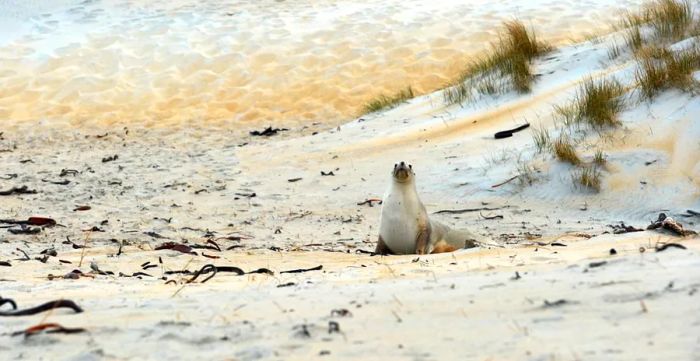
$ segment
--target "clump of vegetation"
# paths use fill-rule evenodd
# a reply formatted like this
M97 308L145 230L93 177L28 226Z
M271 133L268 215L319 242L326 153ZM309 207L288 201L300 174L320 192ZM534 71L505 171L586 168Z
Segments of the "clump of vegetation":
M381 95L372 100L365 104L364 109L364 113L369 113L376 112L381 110L394 108L403 102L414 97L415 95L413 90L410 86L403 90L402 90L391 96Z
M581 162L581 160L577 154L575 149L569 137L562 135L553 143L552 148L554 155L561 161L567 162L573 165L579 165Z
M585 166L575 170L572 174L572 180L574 184L582 186L593 190L599 192L601 188L601 173L599 169L595 166Z
M622 52L622 50L618 44L614 43L611 47L608 48L608 52L607 52L609 61L610 60L614 60L621 56Z
M625 89L623 85L615 79L603 79L597 81L589 78L584 81L572 103L566 106L555 106L555 111L562 117L565 124L569 126L576 124L586 123L595 129L601 129L606 127L619 125L618 115L624 107L624 100L622 97L625 93Z
M594 156L593 161L594 164L601 167L605 165L607 161L605 154L600 150L597 150Z
M518 183L522 186L531 185L535 182L536 178L535 173L537 170L530 164L518 158L517 167L517 177Z
M480 94L494 94L508 85L520 92L529 92L534 77L531 70L530 64L533 59L551 50L552 46L537 40L535 33L528 30L522 22L514 20L504 23L498 41L492 45L491 51L484 56L471 63L454 84L443 91L445 102L449 104L457 104L471 99L473 87ZM503 79L507 80L505 85Z
M635 78L642 94L646 99L651 99L663 90L672 87L684 90L690 89L695 82L692 76L693 71L700 67L700 51L696 48L687 49L677 52L673 52L661 47L648 47L643 50L638 52L637 56L638 60L638 67L635 73Z
M692 22L693 17L691 4L689 0L656 0L648 5L644 15L648 22L652 27L657 35L663 38L673 39L683 36Z
M552 145L551 144L551 138L548 130L543 127L538 128L540 129L532 129L532 137L536 147L538 153L542 153L550 149Z
M620 23L620 27L627 30L625 35L627 46L635 52L642 48L646 39L642 36L641 27L648 26L652 32L651 36L664 41L671 41L680 39L686 35L690 30L692 33L693 15L691 4L689 0L654 0L646 4L641 12L635 13L629 13L625 15Z
M643 46L644 42L639 26L629 28L626 32L625 39L627 46L635 52L639 50Z

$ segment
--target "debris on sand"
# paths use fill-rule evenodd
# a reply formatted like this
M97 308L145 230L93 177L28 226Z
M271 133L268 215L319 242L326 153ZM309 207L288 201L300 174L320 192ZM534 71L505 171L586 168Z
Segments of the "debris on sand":
M638 228L628 225L621 221L619 225L608 225L609 228L610 226L613 230L613 234L622 234L632 232L637 232L644 231L644 229Z
M305 272L321 270L324 267L321 265L315 267L306 269L296 269L284 271L278 272L281 273L301 273Z
M655 247L656 252L661 252L666 250L669 248L687 249L684 245L676 243L664 243L666 244L658 245Z
M118 159L118 155L113 155L108 157L102 158L102 163L105 163L114 161Z
M166 242L156 247L155 246L155 250L162 250L166 249L173 250L183 253L190 254L196 254L194 255L198 254L191 249L193 248L189 246L184 244L173 242Z
M647 230L653 230L661 228L668 230L674 233L683 237L697 234L697 232L690 230L685 230L682 224L669 217L664 213L660 213L657 220L651 223L647 228Z
M16 228L9 228L8 231L9 232L16 235L31 235L40 233L42 229L39 227L30 227L20 223L20 227Z
M78 279L82 277L94 278L94 276L92 275L86 274L79 270L80 269L75 269L70 272L62 276L52 275L54 274L48 274L48 280L52 280L61 278L64 279Z
M248 133L252 136L264 136L268 137L274 135L275 135L279 132L286 131L290 130L287 128L272 128L272 126L270 126L261 131L255 130Z
M494 138L497 139L501 139L505 138L512 137L514 132L515 133L521 131L529 127L531 125L528 123L522 125L512 129L501 131L498 132L494 134Z
M37 192L36 190L30 189L25 185L23 186L17 187L13 187L8 190L4 191L0 191L0 196L7 196L17 194L36 194Z
M14 300L1 298L0 296L0 306L6 303L9 303L13 309L12 311L0 311L0 316L23 316L34 315L43 312L49 311L58 308L69 308L78 313L83 312L83 309L78 306L74 301L61 299L44 303L44 304L30 308L21 310L17 310L17 306Z
M68 328L64 327L59 324L55 323L43 323L28 328L24 330L12 333L12 336L16 336L23 335L27 337L35 335L45 331L47 333L58 333L69 334L82 333L87 331L83 328Z
M576 303L577 302L571 301L569 301L565 299L558 299L560 300L552 301L544 300L544 304L543 304L542 308L552 308L559 307Z
M375 202L378 204L382 204L382 199L376 198L369 198L362 202L358 202L357 205L368 205L371 207L375 206L374 205L373 203Z

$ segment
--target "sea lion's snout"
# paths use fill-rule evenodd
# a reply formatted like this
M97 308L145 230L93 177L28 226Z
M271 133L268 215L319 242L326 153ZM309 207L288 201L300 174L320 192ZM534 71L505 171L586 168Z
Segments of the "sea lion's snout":
M412 170L412 165L408 164L402 161L394 165L393 176L396 181L403 182L407 181L413 173Z

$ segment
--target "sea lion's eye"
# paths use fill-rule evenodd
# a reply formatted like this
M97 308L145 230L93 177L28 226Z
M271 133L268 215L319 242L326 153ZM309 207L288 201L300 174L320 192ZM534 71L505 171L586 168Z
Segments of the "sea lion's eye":
M412 165L409 164L409 167L412 171Z

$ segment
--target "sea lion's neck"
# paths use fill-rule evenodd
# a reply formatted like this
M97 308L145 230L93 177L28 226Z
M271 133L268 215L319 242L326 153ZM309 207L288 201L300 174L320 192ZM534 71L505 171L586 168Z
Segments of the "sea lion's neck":
M392 181L391 191L401 195L403 197L409 199L418 199L417 193L415 185L415 182L411 181L402 182Z

